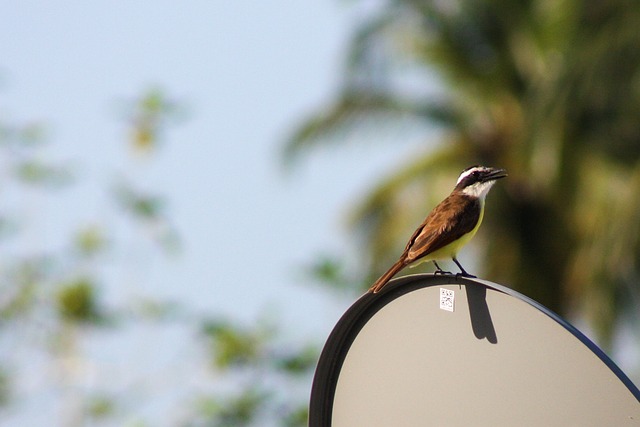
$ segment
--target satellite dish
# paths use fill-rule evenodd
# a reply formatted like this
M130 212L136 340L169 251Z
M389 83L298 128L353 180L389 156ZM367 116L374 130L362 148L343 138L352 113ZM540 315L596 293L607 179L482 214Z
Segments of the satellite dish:
M515 291L488 281L445 275L420 274L395 279L378 294L365 294L348 309L329 336L318 363L311 393L309 427L443 426L640 426L640 392L622 371L593 343L580 332L557 315L538 303Z

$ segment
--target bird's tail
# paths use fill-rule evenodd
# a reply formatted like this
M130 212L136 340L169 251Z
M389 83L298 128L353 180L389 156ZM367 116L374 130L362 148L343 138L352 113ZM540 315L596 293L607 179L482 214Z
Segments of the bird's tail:
M396 263L392 265L388 271L383 274L380 278L379 277L367 292L377 293L384 287L391 278L403 268L405 267L405 262L401 259L396 262Z

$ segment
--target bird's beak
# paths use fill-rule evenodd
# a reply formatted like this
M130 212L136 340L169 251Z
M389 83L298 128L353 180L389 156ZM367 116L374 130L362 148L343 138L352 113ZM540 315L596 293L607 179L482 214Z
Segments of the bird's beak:
M505 169L495 169L490 172L484 177L484 181L488 181L495 180L506 177L508 176Z

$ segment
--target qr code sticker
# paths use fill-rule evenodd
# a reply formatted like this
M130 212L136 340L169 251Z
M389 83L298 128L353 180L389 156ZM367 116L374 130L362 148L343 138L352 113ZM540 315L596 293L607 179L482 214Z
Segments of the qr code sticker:
M440 309L452 312L454 311L454 305L455 299L453 290L446 289L444 288L440 288Z

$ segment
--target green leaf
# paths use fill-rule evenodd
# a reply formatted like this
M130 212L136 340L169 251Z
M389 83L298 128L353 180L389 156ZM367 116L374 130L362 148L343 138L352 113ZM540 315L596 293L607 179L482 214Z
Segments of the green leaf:
M12 377L10 372L4 367L0 367L0 407L8 405L11 401L12 395Z
M74 239L75 241L75 246L82 256L92 256L102 251L107 246L107 241L104 235L104 231L100 226L92 225L80 229L76 234Z
M319 356L319 351L316 345L308 345L297 352L275 358L275 364L278 369L282 370L291 375L299 375L307 373L315 367Z
M305 404L285 414L282 420L282 425L285 427L304 427L308 426L308 420L309 416L308 405Z
M30 185L45 185L55 187L61 187L71 182L72 176L71 172L66 168L59 166L55 166L34 160L28 160L21 163L17 166L16 173L19 180Z
M203 327L203 331L210 339L210 346L212 353L213 365L222 369L232 367L239 367L248 365L256 362L262 353L266 337L264 333L260 331L256 331L246 330L225 321L207 321Z
M78 278L62 285L57 294L57 300L58 312L63 319L74 322L87 324L90 323L95 323L102 319L98 304L95 285L90 278Z
M86 411L89 416L94 419L106 419L114 414L116 410L116 405L114 399L105 395L96 395L98 396L93 396L87 401Z
M126 184L122 184L116 187L115 192L116 198L124 209L129 213L135 217L142 220L153 220L159 218L165 205L164 200L159 196L147 193L134 189Z
M214 397L207 397L200 400L197 405L198 419L193 425L201 426L222 427L238 427L251 426L258 416L261 410L268 400L269 394L254 386L234 396Z

